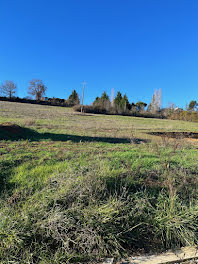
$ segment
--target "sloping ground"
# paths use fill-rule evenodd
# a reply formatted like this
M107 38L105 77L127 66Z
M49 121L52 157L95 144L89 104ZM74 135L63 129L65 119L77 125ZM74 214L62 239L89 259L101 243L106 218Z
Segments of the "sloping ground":
M198 149L182 140L172 139L162 140L159 136L145 134L150 131L186 131L198 133L197 124L182 122L175 122L164 120L146 120L139 118L74 115L66 109L41 106L31 106L19 104L7 104L2 106L0 119L2 123L9 122L13 124L4 124L0 133L5 136L0 142L0 264L14 263L53 264L92 263L96 260L100 262L102 257L115 256L116 259L126 258L139 252L143 254L161 252L171 248L197 244L198 234ZM26 118L34 118L27 122Z

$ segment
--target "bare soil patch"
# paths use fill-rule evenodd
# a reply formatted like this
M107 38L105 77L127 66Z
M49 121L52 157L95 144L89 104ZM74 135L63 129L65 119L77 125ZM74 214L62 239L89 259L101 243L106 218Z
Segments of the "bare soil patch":
M194 132L149 132L148 134L156 136L158 136L171 138L184 139L182 138L198 139L198 133Z

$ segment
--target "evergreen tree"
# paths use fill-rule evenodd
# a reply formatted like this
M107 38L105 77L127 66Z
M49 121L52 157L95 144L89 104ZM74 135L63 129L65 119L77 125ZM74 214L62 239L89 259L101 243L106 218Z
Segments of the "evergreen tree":
M109 108L111 103L110 102L109 96L108 96L106 92L103 92L103 93L100 99L102 107L107 108L105 109Z
M121 109L125 111L130 109L130 105L127 95L125 94L122 98L120 103Z
M198 105L197 101L193 100L189 103L187 110L188 109L190 111L195 111L197 109Z
M103 92L103 93L100 99L102 103L105 103L107 101L111 102L110 101L109 97L106 92Z
M71 94L67 100L67 103L71 106L77 105L80 104L80 101L78 93L77 94L76 90L73 90Z
M110 107L110 101L109 97L106 92L102 92L104 93L100 96L102 97L96 97L95 101L93 103L94 106L98 106L102 107L106 109Z
M98 106L100 103L100 98L97 96L94 101L93 104L94 106Z
M118 91L116 96L114 100L114 105L116 108L120 108L121 105L122 95L120 91Z

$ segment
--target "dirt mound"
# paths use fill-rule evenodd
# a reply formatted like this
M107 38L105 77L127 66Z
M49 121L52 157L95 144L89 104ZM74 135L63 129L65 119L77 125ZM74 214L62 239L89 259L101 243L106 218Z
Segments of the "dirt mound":
M7 132L11 134L18 135L22 134L24 132L24 128L23 128L18 125L8 122L0 124L0 132Z
M176 138L180 139L185 138L189 138L198 139L198 133L192 132L150 132L147 134L158 136L172 138Z

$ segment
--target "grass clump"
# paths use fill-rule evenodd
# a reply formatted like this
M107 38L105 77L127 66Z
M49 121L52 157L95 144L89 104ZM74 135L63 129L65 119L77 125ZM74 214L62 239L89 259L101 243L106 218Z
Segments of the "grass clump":
M43 253L43 249L36 250L34 246L42 244L48 251L54 255L53 259L59 255L64 256L65 263L75 262L80 257L81 261L94 258L94 259L113 254L117 256L126 251L126 248L137 240L137 232L134 236L132 232L144 223L137 223L139 218L143 222L143 216L138 209L137 204L138 200L136 196L132 197L123 186L119 186L113 194L107 184L107 179L95 174L94 181L89 171L84 175L79 176L74 174L71 176L71 170L69 176L66 174L59 176L55 179L51 179L42 191L36 192L24 202L18 200L13 204L5 203L4 208L2 212L0 225L1 243L1 251L0 255L3 260L9 255L9 260L19 259L22 261L38 261ZM141 203L141 210L149 210L147 206ZM26 250L28 250L32 259L27 259Z

